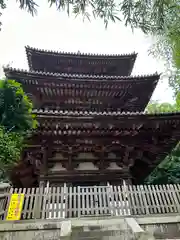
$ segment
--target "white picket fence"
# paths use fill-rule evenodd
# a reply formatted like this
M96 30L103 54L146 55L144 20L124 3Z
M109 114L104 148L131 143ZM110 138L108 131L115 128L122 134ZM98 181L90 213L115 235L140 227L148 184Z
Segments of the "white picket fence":
M69 187L65 185L62 187L30 188L18 189L14 188L10 189L10 193L6 194L6 199L2 197L0 204L2 212L6 215L8 207L9 200L12 193L24 193L25 195L21 219L30 219L34 218L41 219L67 218L93 216L119 216L136 215L180 213L180 185L161 185L157 186L149 185L130 185L114 186L110 185L106 186L73 187ZM4 201L4 206L1 202Z

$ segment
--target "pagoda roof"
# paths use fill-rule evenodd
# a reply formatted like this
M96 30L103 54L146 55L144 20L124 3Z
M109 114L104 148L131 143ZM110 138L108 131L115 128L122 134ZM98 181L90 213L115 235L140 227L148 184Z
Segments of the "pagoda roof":
M22 78L26 76L27 77L36 78L42 76L53 77L53 79L57 79L60 80L64 79L69 80L74 79L79 80L77 79L94 80L102 80L100 81L112 80L117 81L115 80L126 81L131 81L142 80L144 81L153 80L157 82L159 79L160 75L157 73L145 75L126 76L110 75L111 76L103 75L96 75L84 74L80 74L60 73L56 73L40 71L30 71L22 69L12 68L8 68L4 67L4 70L6 77L18 77Z
M29 66L30 70L37 70L53 72L58 72L79 73L96 74L100 74L104 73L104 75L130 75L132 71L137 55L136 53L124 54L100 54L82 53L62 52L46 50L39 49L26 46L26 52Z
M63 109L86 109L102 110L107 109L125 111L143 111L148 103L159 79L159 75L155 74L147 76L96 76L72 74L44 73L45 72L29 71L10 68L5 68L4 70L7 78L11 78L21 83L26 93L29 93L35 97L44 96L40 101L40 107L51 106L59 106Z
M116 113L86 112L72 113L52 111L41 111L36 111L39 124L38 128L34 131L33 143L38 145L38 142L47 141L47 144L52 146L58 140L61 150L67 152L70 147L72 151L78 152L95 151L100 151L101 147L103 146L106 152L120 152L122 156L127 156L128 151L129 160L134 159L134 163L131 169L133 177L136 183L141 183L150 173L165 157L178 142L180 139L180 112L168 113L157 113L153 114L139 113Z
M69 110L45 109L34 109L33 112L33 114L37 114L37 116L47 117L54 118L55 116L60 117L64 116L67 117L69 116L74 117L80 117L78 116L87 117L92 117L111 116L115 117L116 116L122 118L131 117L131 120L133 116L135 118L140 117L154 119L159 119L157 120L164 119L172 118L177 118L180 122L180 112L177 111L165 113L164 112L160 113L158 112L148 113L145 111L141 112L135 111L137 112L131 112L111 111L75 111Z
M36 114L38 120L45 126L49 126L53 130L55 125L55 129L62 128L68 128L66 124L68 123L71 129L73 127L73 123L78 120L79 124L79 128L84 128L83 121L91 123L92 121L92 126L96 129L103 127L103 129L112 129L112 125L115 124L114 127L119 129L124 128L131 128L132 126L137 124L139 130L139 122L141 127L146 123L148 128L154 128L158 129L161 123L166 124L174 122L172 121L178 122L180 128L180 112L162 113L157 113L135 112L121 112L115 111L111 112L103 111L104 112L98 111L99 112L93 111L74 111L52 110L38 109L34 109L32 113ZM91 124L87 124L87 128L91 128ZM94 125L93 122L95 122L98 121L98 125ZM153 124L152 126L147 124ZM76 123L76 127L78 126ZM72 125L71 123L72 120Z

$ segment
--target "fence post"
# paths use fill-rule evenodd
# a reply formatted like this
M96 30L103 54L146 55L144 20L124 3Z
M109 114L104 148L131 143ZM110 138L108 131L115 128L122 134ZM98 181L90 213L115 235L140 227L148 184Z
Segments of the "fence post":
M35 219L40 219L41 217L42 205L44 193L44 188L42 187L38 187L40 188L36 188L35 201Z
M78 204L78 218L80 218L81 214L81 204L82 206L81 199L81 189L79 185L77 191L78 189L77 194L78 200L77 198Z
M0 183L0 193L5 193L9 192L9 191L11 187L9 183Z
M8 208L8 206L6 206L8 202L8 194L10 191L11 186L10 185L9 183L0 183L0 219L3 219L4 217L5 211L6 213L6 208Z
M118 194L114 191L116 190L115 188L113 189L112 185L109 184L109 181L107 184L108 194L109 198L108 199L108 205L111 200L110 209L111 207L111 215L116 216L116 212L118 204L116 201L116 207L115 205L114 198L115 194Z

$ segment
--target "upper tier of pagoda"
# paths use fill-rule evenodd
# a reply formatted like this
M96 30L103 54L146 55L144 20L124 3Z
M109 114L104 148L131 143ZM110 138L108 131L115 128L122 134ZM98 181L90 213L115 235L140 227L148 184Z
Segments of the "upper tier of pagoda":
M41 50L27 46L26 51L30 71L38 71L58 73L83 74L88 74L101 75L112 76L116 75L123 76L128 76L131 74L136 58L137 54L133 53L132 54L116 55L91 54L73 53L61 52Z

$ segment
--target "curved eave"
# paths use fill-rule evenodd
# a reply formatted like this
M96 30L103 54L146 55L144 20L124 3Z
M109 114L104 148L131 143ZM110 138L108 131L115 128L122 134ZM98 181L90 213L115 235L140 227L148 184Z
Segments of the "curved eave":
M104 81L108 80L121 81L131 81L142 80L149 81L147 80L153 81L151 80L158 82L159 78L160 78L160 74L155 73L150 75L134 76L116 76L96 75L92 75L76 74L60 73L56 73L37 71L29 71L20 69L10 68L4 68L4 72L6 77L9 78L17 77L22 78L24 77L28 78L34 78L38 79L42 77L42 78L47 77L61 80L62 79L67 79L65 80L71 79L84 80L84 79L88 80L92 80L96 81L99 80Z
M43 119L49 118L47 119L53 118L70 117L74 118L75 117L80 118L78 117L86 118L90 118L107 117L111 117L115 118L114 117L118 117L115 119L123 119L126 121L131 120L136 120L134 119L141 120L176 120L180 121L180 112L160 113L155 113L157 112L152 113L140 112L122 112L118 111L110 112L103 111L103 112L83 111L73 111L53 110L35 109L34 108L33 113L37 115L38 118L45 118Z
M71 57L80 58L80 57L84 58L101 59L118 59L128 59L126 58L132 59L136 58L137 54L138 53L132 52L134 53L122 54L102 54L84 53L66 52L62 51L58 51L46 50L42 49L34 48L27 46L25 47L26 51L27 57L31 54L38 54L47 55L63 57Z

